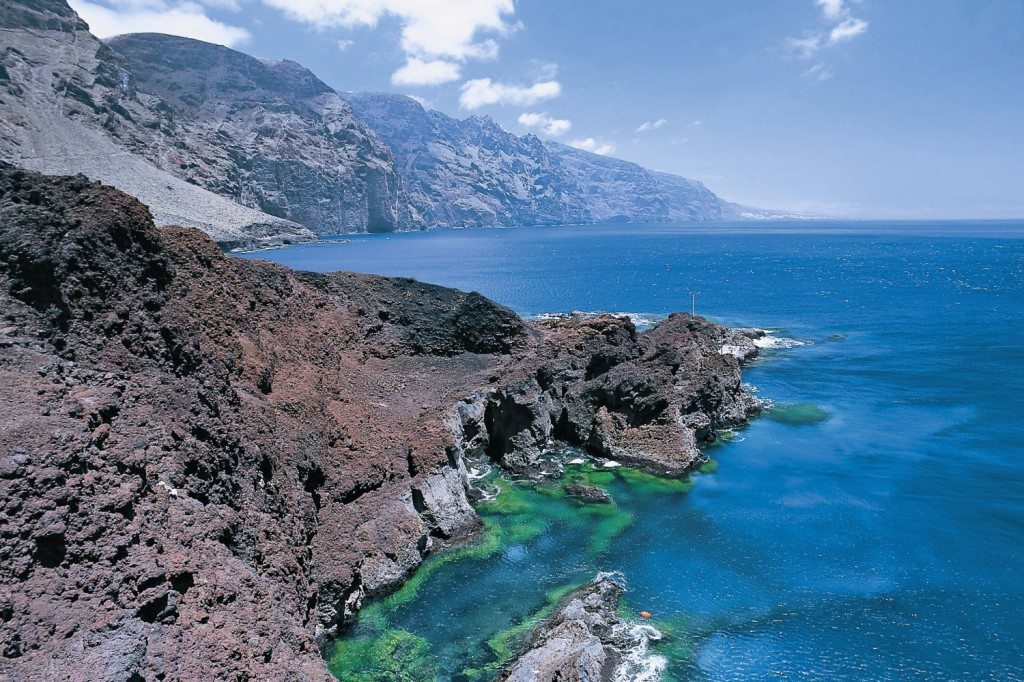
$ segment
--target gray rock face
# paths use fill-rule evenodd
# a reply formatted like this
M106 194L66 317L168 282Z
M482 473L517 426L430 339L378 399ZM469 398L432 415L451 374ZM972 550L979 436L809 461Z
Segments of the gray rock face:
M545 145L559 164L562 173L589 210L591 222L678 222L720 220L732 217L724 208L725 203L700 182L669 174L651 171L633 163L610 157L594 154L549 140Z
M37 171L60 174L82 173L132 194L148 205L157 224L177 224L199 228L221 243L250 246L312 239L313 234L294 222L244 207L180 179L130 150L156 149L167 145L160 125L159 102L140 97L132 76L119 56L89 33L86 24L61 0L0 3L0 158Z
M505 131L486 116L458 120L425 108L407 96L376 93L344 93L358 117L386 141L394 151L412 211L409 221L430 226L461 226L589 223L604 222L652 222L717 220L739 217L736 211L700 183L673 175L650 171L634 163L590 153L551 141L544 142L533 135L517 136Z
M589 214L579 197L569 191L546 146L534 135L518 137L502 129L488 117L472 117L461 121L427 109L406 96L372 93L345 93L345 97L358 117L386 141L394 151L410 206L409 222L427 226L505 226L531 224L558 224L587 222Z
M649 653L649 642L661 640L661 633L651 626L623 621L617 612L618 601L626 588L620 575L601 573L594 581L570 594L552 616L537 626L530 634L523 652L498 678L504 682L593 682L617 680L658 680L664 667L664 659Z
M124 59L135 80L142 101L150 104L157 117L151 123L167 141L137 145L134 151L181 178L266 213L298 222L321 234L370 231L390 231L398 228L401 209L399 181L390 149L364 127L337 93L300 65L292 61L266 62L222 46L164 34L134 34L114 38L107 42Z

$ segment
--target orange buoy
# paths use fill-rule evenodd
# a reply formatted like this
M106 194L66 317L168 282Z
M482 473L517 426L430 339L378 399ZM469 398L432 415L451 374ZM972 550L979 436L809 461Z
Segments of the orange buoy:
M650 612L646 611L640 611L639 615L643 618L645 619L649 619L653 616Z

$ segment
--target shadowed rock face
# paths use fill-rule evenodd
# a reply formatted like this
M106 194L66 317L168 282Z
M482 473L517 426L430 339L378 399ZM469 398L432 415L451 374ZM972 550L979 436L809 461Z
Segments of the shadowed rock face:
M399 181L390 149L364 127L337 93L299 64L289 61L269 63L219 45L163 34L136 34L116 37L107 42L123 58L143 99L157 97L162 105L154 107L161 128L173 134L174 144L144 146L136 151L181 178L246 205L304 225L321 234L367 231L390 231L398 228L401 209Z
M19 679L328 679L319 649L367 598L395 587L431 552L476 530L480 522L467 501L464 453L490 453L507 466L528 469L555 437L658 470L684 470L697 456L670 444L697 442L723 424L743 419L737 360L718 351L728 330L682 315L643 335L619 318L569 318L534 327L481 296L415 282L346 273L320 275L226 257L206 236L189 228L154 228L148 209L133 198L80 177L49 178L0 164L0 506L0 677Z

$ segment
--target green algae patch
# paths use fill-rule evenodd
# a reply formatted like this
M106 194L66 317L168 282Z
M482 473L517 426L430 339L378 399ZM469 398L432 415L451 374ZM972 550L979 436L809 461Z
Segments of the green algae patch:
M718 463L715 459L710 459L701 465L698 469L700 473L705 474L713 474L717 472L718 468Z
M371 606L391 610L414 599L422 586L430 577L446 564L463 559L482 559L497 553L502 550L504 541L502 529L488 519L484 519L484 530L480 538L472 543L440 553L426 559L402 585L399 589ZM359 616L362 620L367 609Z
M604 504L602 505L589 505L580 509L579 513L586 521L586 525L590 531L588 539L588 553L593 557L608 551L613 540L633 523L633 515L612 504Z
M377 635L338 640L328 664L331 673L342 682L420 682L437 679L437 671L426 640L405 630L391 629Z
M829 418L829 414L822 408L811 403L796 403L787 405L775 406L766 411L766 416L773 420L784 424L797 426L814 424L823 422Z
M598 469L592 462L588 462L582 465L578 465L578 469L567 472L563 477L567 483L599 487L605 489L615 481L616 477L614 471L603 469Z
M663 639L652 644L653 650L667 659L669 663L668 668L662 676L662 682L682 682L682 678L673 675L673 669L677 669L691 660L694 654L694 626L690 619L684 616L678 616L664 620L654 620L650 622L663 634Z
M702 448L703 451L719 448L727 444L740 439L740 433L733 429L725 429L717 432L712 441L706 444Z
M618 481L626 484L640 494L659 494L688 492L692 486L692 482L687 478L675 478L658 476L633 467L623 466L612 468L598 468L592 463L588 462L573 470L567 472L564 477L567 483L599 487L608 491L610 486Z
M403 606L419 598L425 584L447 565L464 560L482 561L491 559L508 548L531 543L555 526L568 530L573 551L585 553L588 562L609 552L615 540L635 521L628 505L587 503L568 496L564 487L570 483L588 485L628 497L685 493L693 485L689 478L663 478L628 466L606 468L588 462L568 466L560 478L539 483L515 481L496 474L486 482L497 495L474 505L483 523L483 532L471 543L451 548L427 558L396 592L367 604L361 611L353 633L337 641L327 664L338 679L358 682L436 680L440 659L432 659L429 641L419 636L415 624L403 622ZM549 593L540 609L528 617L482 640L476 653L464 659L462 674L466 680L492 680L515 654L532 628L551 614L563 597L578 585L569 585Z
M574 516L573 508L565 502L565 492L559 485L536 486L517 483L497 478L495 482L499 490L497 497L477 504L475 509L495 535L496 551L504 547L525 543L538 537L553 523L571 521Z
M688 492L694 485L689 478L675 478L663 477L648 473L644 471L630 467L621 467L615 470L615 476L627 484L638 493L646 495L682 493Z

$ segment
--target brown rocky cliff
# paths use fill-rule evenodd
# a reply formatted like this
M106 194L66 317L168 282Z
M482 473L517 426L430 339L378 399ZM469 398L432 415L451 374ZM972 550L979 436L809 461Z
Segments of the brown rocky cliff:
M535 327L481 296L415 282L344 273L317 275L227 257L198 230L154 227L147 208L127 195L81 178L47 178L0 164L0 501L0 679L328 679L319 648L369 595L393 589L432 551L475 530L479 521L466 499L464 453L490 454L511 467L530 467L553 437L578 441L597 454L627 457L653 469L685 470L694 463L696 449L677 452L671 442L700 442L721 426L741 421L749 404L740 389L737 361L717 351L730 332L689 316L674 318L656 333L640 335L621 318L570 318Z

